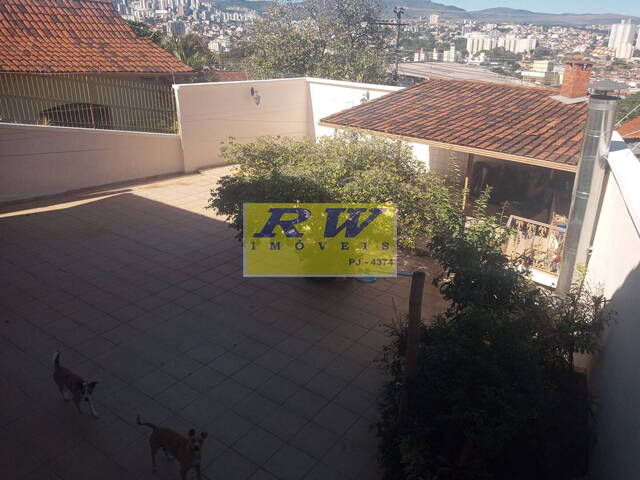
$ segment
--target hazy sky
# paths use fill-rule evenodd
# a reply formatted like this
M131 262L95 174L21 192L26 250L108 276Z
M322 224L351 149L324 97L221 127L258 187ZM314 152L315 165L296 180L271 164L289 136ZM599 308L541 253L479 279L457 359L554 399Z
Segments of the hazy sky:
M640 16L640 0L614 0L610 1L582 0L433 0L438 3L456 6L473 11L487 8L500 7L507 7L549 13L616 13Z

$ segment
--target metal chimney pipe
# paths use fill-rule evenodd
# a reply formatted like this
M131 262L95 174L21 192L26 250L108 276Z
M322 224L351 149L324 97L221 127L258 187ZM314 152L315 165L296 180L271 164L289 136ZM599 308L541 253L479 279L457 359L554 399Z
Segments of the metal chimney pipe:
M607 168L606 157L608 153L619 101L618 97L603 95L592 95L589 100L587 122L581 156L574 182L572 199L558 282L555 293L563 297L569 291L574 275L577 265L587 265L593 237L597 220L597 216Z

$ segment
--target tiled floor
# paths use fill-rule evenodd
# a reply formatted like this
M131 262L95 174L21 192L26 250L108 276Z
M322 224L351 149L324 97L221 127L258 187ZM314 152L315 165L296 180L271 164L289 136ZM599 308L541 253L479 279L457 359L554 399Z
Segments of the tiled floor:
M400 311L406 308L409 279L400 277L367 284L354 281L326 284L299 279L246 279L241 276L241 250L232 230L203 207L218 176L229 170L222 168L196 175L28 203L0 206L0 469L3 479L110 479L179 478L177 466L158 455L159 474L152 476L146 428L135 425L135 416L185 432L192 426L210 433L203 452L203 476L209 479L377 479L376 442L368 428L376 416L375 398L383 377L371 362L387 339L382 325L392 320L394 300ZM73 406L62 401L51 379L53 350L61 350L62 362L88 379L100 381L95 392L100 419L78 415ZM443 305L433 287L425 292L425 316Z

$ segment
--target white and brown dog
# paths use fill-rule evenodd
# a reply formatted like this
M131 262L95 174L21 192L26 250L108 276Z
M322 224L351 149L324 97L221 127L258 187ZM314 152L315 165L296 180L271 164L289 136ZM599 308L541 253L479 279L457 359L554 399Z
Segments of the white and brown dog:
M83 401L88 402L92 414L96 418L100 418L95 409L91 396L98 381L88 382L68 369L60 366L60 353L56 351L53 357L54 368L53 373L53 379L65 401L73 400L74 403L80 414L84 414L79 404Z
M192 469L195 470L198 480L201 476L200 469L202 445L209 434L202 432L198 435L194 429L190 429L187 438L168 428L160 427L150 423L145 422L141 422L139 414L137 417L137 424L149 427L153 430L149 438L151 452L152 470L154 473L157 469L155 457L158 450L162 448L168 461L177 458L180 465L181 479L185 480L188 472Z

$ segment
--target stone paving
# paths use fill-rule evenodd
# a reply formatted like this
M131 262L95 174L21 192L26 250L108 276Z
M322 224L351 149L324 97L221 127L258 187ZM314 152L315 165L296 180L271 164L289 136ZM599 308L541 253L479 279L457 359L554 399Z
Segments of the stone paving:
M186 433L191 426L210 433L203 450L202 478L231 480L238 479L377 479L380 475L376 460L376 441L368 428L376 418L376 396L384 377L372 362L387 339L383 325L392 319L394 301L400 311L405 311L410 279L400 277L367 284L352 280L328 284L299 279L243 279L240 244L223 220L204 208L210 189L227 167L196 174L0 207L0 469L3 479L179 479L178 466L158 454L159 473L152 475L146 428L135 425L135 416ZM71 403L63 402L51 379L53 351L60 350L62 362L89 380L99 380L94 396L100 419L79 415ZM425 317L443 306L435 289L428 287L425 293Z

